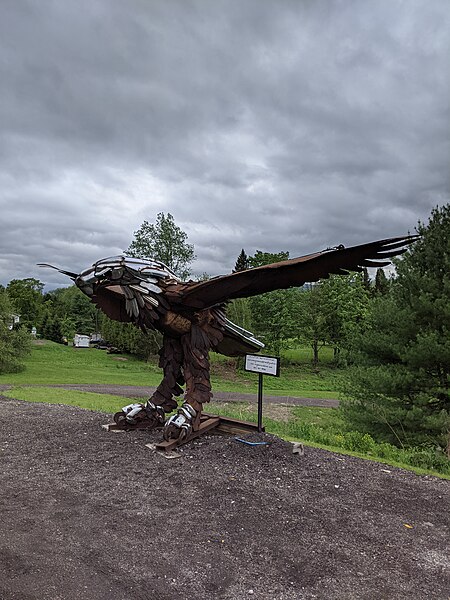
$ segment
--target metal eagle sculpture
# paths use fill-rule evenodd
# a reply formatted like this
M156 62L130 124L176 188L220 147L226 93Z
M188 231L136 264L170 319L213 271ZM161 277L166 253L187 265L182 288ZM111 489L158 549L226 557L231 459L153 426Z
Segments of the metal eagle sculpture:
M236 356L257 352L265 346L253 334L234 324L225 317L226 303L233 299L249 297L278 289L284 289L327 278L332 274L346 275L353 271L361 272L364 267L382 267L388 265L390 258L403 253L418 236L407 236L381 240L348 248L340 246L304 256L225 275L199 282L183 282L164 264L156 260L144 260L123 256L101 259L79 274L69 272L47 264L39 265L53 268L66 275L111 319L123 322L130 322L145 332L155 329L163 334L159 365L163 370L163 380L146 404L132 404L125 407L114 417L117 424L126 429L142 424L149 428L164 427L164 438L183 441L198 429L203 405L211 400L209 350L229 356ZM185 384L184 400L177 412L166 420L166 415L178 407L175 397L182 395Z

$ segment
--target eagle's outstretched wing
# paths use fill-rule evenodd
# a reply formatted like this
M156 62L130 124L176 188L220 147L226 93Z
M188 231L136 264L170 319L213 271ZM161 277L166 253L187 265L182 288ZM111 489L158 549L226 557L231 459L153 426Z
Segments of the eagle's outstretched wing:
M364 267L379 267L388 265L391 257L402 254L412 242L420 236L411 236L390 238L348 248L339 247L296 258L214 278L203 282L169 285L166 289L166 295L170 302L196 309L204 309L233 299L257 295L265 292L302 285L307 282L314 282L334 274L344 275L352 271L362 271Z

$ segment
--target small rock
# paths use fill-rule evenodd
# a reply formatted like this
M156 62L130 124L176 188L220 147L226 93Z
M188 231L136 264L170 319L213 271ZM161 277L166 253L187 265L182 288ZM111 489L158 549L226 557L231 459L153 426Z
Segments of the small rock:
M293 446L292 453L294 454L298 454L301 456L305 455L304 454L304 448L303 444L296 442L292 442Z

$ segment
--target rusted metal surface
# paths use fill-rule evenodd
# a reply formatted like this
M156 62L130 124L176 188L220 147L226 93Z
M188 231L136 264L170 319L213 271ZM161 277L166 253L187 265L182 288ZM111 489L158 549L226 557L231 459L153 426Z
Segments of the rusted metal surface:
M155 420L147 418L144 411L140 411L144 414L134 423L127 421L126 416L123 411L114 414L114 421L115 429L119 429L121 430L128 431L136 429L149 429L162 428L165 424L162 422L155 422Z
M230 322L225 315L225 304L231 299L247 297L278 289L283 289L326 278L331 274L345 275L353 271L362 271L364 267L377 267L389 264L389 258L403 253L418 236L409 236L387 239L349 248L341 246L301 257L199 282L182 282L163 264L155 260L144 260L121 256L101 260L80 274L57 269L74 280L75 284L109 317L119 321L132 323L146 333L153 328L163 333L163 344L160 354L160 365L164 375L160 385L146 404L141 405L142 415L134 407L115 418L124 427L128 425L148 428L161 426L162 414L172 412L177 406L176 397L182 395L184 386L184 403L178 410L177 415L166 422L165 438L182 442L200 430L203 422L201 418L203 407L212 397L210 378L209 350L231 356L238 356L259 351L265 346L249 332Z

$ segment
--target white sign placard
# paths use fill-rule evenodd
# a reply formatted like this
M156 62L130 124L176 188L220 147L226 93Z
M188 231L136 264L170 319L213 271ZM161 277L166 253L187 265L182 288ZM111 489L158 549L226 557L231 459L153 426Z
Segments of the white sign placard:
M261 373L267 375L275 376L279 377L280 363L280 359L276 357L267 356L261 355L246 355L245 360L245 370L250 372Z

